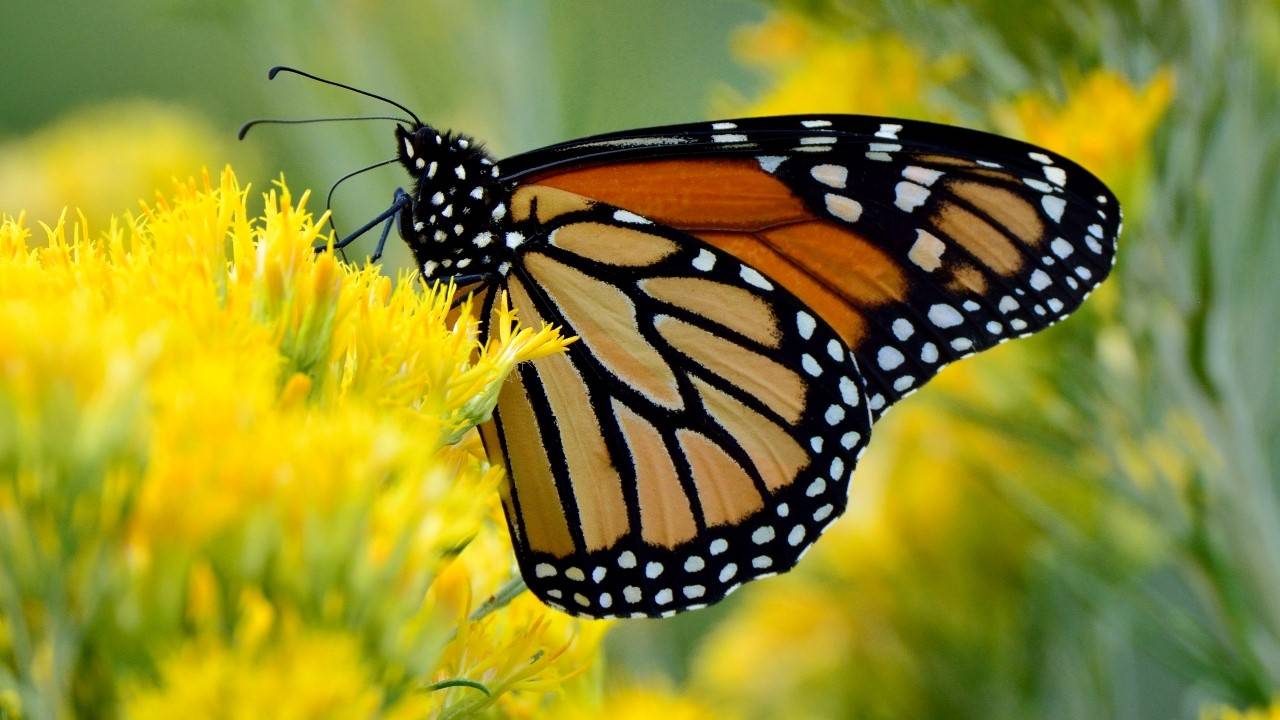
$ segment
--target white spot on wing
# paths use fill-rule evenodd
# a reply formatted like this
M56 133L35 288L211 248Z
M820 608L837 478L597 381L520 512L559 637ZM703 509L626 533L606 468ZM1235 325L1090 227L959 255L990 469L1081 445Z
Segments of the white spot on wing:
M902 171L902 176L907 179L924 186L931 186L939 178L944 175L943 171L916 166L908 166Z
M839 388L842 400L848 405L852 407L856 407L860 400L860 395L856 383L850 378L846 376L840 379L839 384Z
M949 305L940 303L932 305L927 314L930 321L940 328L948 328L958 326L963 322L963 318L955 308Z
M713 254L705 249L700 249L699 253L692 262L693 267L704 272L710 271L714 266L716 258Z
M622 209L615 211L613 216L615 220L628 223L637 224L652 224L649 220L629 211Z
M922 204L928 199L930 192L926 188L909 181L900 181L895 187L895 205L905 212L911 212Z
M860 217L862 210L862 206L856 200L832 193L828 193L825 197L825 203L827 211L836 217L851 223L857 221Z
M848 171L847 167L831 164L823 164L812 167L811 174L814 179L828 186L839 189L845 189L848 176Z
M797 328L801 336L805 339L811 339L816 326L815 318L803 311L797 312Z
M749 266L743 265L740 270L740 275L743 280L749 284L764 290L772 290L773 286L766 278L757 271Z
M759 156L756 159L762 169L769 173L773 173L786 158L785 156Z
M1048 216L1056 222L1060 222L1064 213L1066 204L1065 200L1061 197L1050 195L1043 195L1041 202L1042 206Z
M884 370L892 370L900 366L904 362L904 357L900 351L893 347L889 346L885 346L880 348L877 355L877 364Z
M898 139L898 132L904 127L900 124L895 124L883 123L875 134L876 137L891 139Z

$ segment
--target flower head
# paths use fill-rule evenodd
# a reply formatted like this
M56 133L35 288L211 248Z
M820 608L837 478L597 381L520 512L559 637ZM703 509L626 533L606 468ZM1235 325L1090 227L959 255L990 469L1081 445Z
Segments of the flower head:
M217 708L234 716L296 717L451 714L456 694L423 690L430 681L473 678L488 685L487 702L543 703L593 660L602 626L578 623L527 598L474 622L456 596L459 576L485 596L510 575L511 553L495 513L501 471L488 465L470 430L492 412L498 388L515 364L562 350L567 341L551 328L522 328L502 298L486 344L465 301L456 313L452 287L419 288L407 274L392 282L373 268L353 268L312 247L323 240L320 221L281 182L265 195L261 215L248 211L248 192L228 169L218 178L185 182L135 215L111 219L95 232L83 215L66 215L36 231L9 217L0 226L0 580L20 597L22 612L6 615L0 654L18 661L18 705L38 716L43 708L122 705L130 716L170 716L176 708ZM82 627L68 648L60 627Z

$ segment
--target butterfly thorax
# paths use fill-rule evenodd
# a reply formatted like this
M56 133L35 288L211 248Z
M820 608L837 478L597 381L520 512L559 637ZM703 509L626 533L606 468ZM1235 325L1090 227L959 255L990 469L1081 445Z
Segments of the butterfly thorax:
M415 180L410 206L400 216L400 233L414 255L416 263L425 278L436 279L452 275L482 273L495 269L503 260L505 247L494 239L500 235L494 229L506 213L507 194L496 181L497 170L492 158L471 138L423 126L411 131L398 127L396 133L398 158Z

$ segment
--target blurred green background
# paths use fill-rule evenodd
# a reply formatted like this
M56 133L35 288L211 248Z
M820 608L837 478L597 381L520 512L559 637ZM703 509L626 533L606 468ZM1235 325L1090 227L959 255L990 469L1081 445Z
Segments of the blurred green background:
M882 113L945 120L1020 135L1078 159L1113 185L1128 210L1116 275L1075 318L1041 335L962 363L889 415L855 477L853 508L795 573L746 588L718 607L665 621L625 621L611 629L606 660L595 668L609 712L623 712L637 686L685 696L710 717L1233 718L1228 706L1280 718L1280 573L1280 290L1280 4L1237 0L1051 0L1040 3L930 0L660 1L191 2L43 3L9 1L0 30L0 209L46 220L67 203L107 212L124 210L174 177L230 162L259 189L283 171L293 187L324 191L340 174L392 155L388 123L261 128L240 144L233 133L244 119L380 113L386 109L357 96L285 76L267 83L265 68L282 62L392 96L433 124L473 133L501 156L588 133L741 113L827 111ZM340 228L352 227L384 206L403 175L388 167L346 184L334 204ZM397 246L387 264L405 262Z

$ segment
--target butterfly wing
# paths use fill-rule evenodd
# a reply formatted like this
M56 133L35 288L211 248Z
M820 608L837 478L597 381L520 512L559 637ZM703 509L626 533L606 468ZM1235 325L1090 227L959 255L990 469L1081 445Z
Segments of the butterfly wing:
M526 185L517 192L512 209L516 243L527 237L503 287L524 323L554 322L581 339L564 354L523 364L502 389L493 423L482 430L491 455L504 461L510 476L503 500L522 573L533 592L552 606L588 616L657 616L714 603L745 581L788 569L845 506L849 475L866 442L871 423L858 366L835 331L794 296L730 254L684 232L656 224L626 210L550 188Z
M714 602L744 581L789 568L844 506L850 473L875 418L950 362L1011 338L1038 331L1070 313L1110 271L1120 226L1119 204L1102 183L1071 161L1036 147L983 133L918 122L851 116L810 116L738 120L630 132L575 141L500 162L500 175L513 188L511 246L525 242L504 284L526 322L555 322L583 339L565 355L524 365L504 389L485 443L513 476L504 500L523 575L539 598L571 612L593 616L665 614Z
M1073 162L1041 148L981 132L923 122L856 116L794 116L747 119L642 130L573 141L501 162L503 177L557 188L615 205L686 233L746 261L792 293L833 327L861 362L874 418L936 374L945 364L1008 339L1033 333L1068 315L1110 271L1122 217L1114 196L1099 180Z

